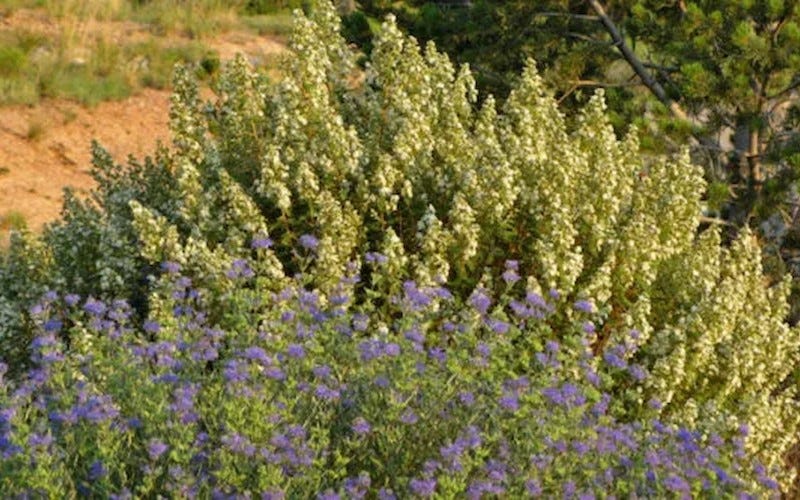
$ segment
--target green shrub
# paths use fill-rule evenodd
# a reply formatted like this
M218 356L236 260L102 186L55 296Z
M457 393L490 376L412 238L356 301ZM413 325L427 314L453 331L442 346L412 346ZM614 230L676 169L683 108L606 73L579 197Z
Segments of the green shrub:
M32 296L50 288L99 297L128 297L140 316L159 313L167 305L153 290L162 261L178 262L200 290L211 324L225 321L225 298L234 286L224 278L236 260L258 265L257 297L278 291L296 278L320 291L324 303L341 292L340 277L363 266L370 290L351 283L354 302L386 311L409 279L426 288L443 282L463 301L479 287L494 291L504 288L505 261L516 260L526 280L516 283L517 292L557 296L568 303L590 299L597 311L598 335L592 350L601 356L632 329L639 331L635 358L653 375L640 385L621 378L611 385L623 402L618 418L633 419L650 414L645 401L660 399L657 416L670 421L735 430L744 423L751 428L746 447L771 466L781 463L799 425L795 385L789 382L800 352L800 334L786 324L788 281L765 287L757 242L746 230L731 247L722 247L716 228L698 233L701 196L706 188L700 171L685 156L642 164L634 132L619 142L607 118L602 92L594 97L570 129L531 61L501 111L490 96L480 105L469 68L457 68L431 45L422 52L414 41L402 35L390 19L381 29L361 80L332 6L323 3L311 19L298 15L290 45L295 54L284 69L285 79L271 86L240 57L225 67L215 85L216 101L202 104L190 69L177 72L170 116L174 148L159 151L154 160L124 168L96 147L94 172L99 185L90 202L67 199L64 220L49 228L42 239L19 234L0 268L0 314L12 319L0 323L4 356L18 370L29 335L27 307ZM553 335L565 335L577 312L567 308ZM498 303L491 316L502 321L516 305ZM274 246L263 256L250 245L269 236ZM378 252L387 264L374 268L362 256ZM313 247L314 259L296 249L299 241Z
M258 15L265 14L271 14L288 9L297 9L299 8L308 9L312 0L247 0L245 7L245 13Z
M6 231L11 230L21 231L27 227L26 217L23 214L17 211L10 211L0 216L0 230ZM3 174L2 169L0 169L0 174ZM5 169L7 173L9 169Z
M746 426L728 440L704 426L678 428L652 415L631 423L614 418L622 402L605 391L623 378L640 382L648 375L641 367L610 356L598 360L589 347L595 334L586 306L511 290L493 298L479 289L464 304L442 287L419 288L409 281L395 303L377 309L368 301L356 306L346 290L324 305L319 294L298 282L270 296L259 293L260 265L270 261L269 242L262 238L255 243L255 267L237 260L221 279L229 282L231 292L217 298L225 303L224 328L210 325L196 298L205 291L195 288L176 263L167 263L154 292L165 306L138 329L132 327L128 303L48 293L30 309L38 334L31 347L32 370L21 381L0 381L0 487L7 496L63 497L210 498L225 496L275 498L432 498L501 498L617 496L627 498L723 498L776 497L777 483L763 466L742 452ZM512 314L507 322L486 316L492 304L524 303L539 314ZM563 342L553 341L551 328L565 309L585 309L559 328ZM632 334L608 351L631 354ZM507 262L507 285L515 283L516 262ZM378 268L388 263L372 254L366 260ZM296 250L313 261L313 251L299 246ZM343 276L345 289L357 275Z
M0 45L0 77L4 77L15 76L23 72L26 65L26 55L20 48L13 46Z
M348 42L356 44L359 47L368 55L372 49L372 31L367 17L362 11L356 11L351 14L342 18L342 36Z
M188 64L196 63L202 60L204 56L209 55L201 44L192 42L180 45L163 46L155 41L150 41L132 46L128 49L130 53L130 59L139 62L140 66L137 70L139 82L142 86L160 89L164 89L169 87L172 69L177 63Z
M292 17L290 13L281 12L267 15L256 15L244 17L242 20L243 24L256 32L261 36L269 35L270 36L287 36L291 34L292 28Z

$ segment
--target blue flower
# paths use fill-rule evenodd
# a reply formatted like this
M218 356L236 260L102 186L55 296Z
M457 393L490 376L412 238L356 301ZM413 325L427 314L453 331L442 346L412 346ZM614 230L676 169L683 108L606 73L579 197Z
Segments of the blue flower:
M424 343L425 339L418 327L414 327L404 334L405 338L415 343L420 344Z
M160 325L158 322L151 320L146 320L143 324L142 328L146 333L153 334L157 334L160 330Z
M222 437L220 441L231 451L235 453L239 453L246 456L251 457L255 454L255 446L251 444L247 438L237 433L235 433L230 435Z
M49 434L38 434L34 433L29 436L28 441L28 445L33 448L47 448L53 441L53 437Z
M250 246L254 249L267 249L273 246L273 242L267 235L263 233L258 233L253 239Z
M350 499L358 500L364 498L368 493L371 482L369 474L365 472L361 472L357 478L347 478L344 482L344 488Z
M405 424L411 425L415 424L418 420L418 416L414 411L410 409L406 409L400 416L400 421Z
M641 382L647 378L647 374L645 370L642 366L638 365L631 365L628 369L630 374L637 382Z
M90 481L96 481L100 479L106 475L108 471L101 461L97 460L90 465L88 477Z
M171 274L176 274L180 272L181 268L180 264L170 261L166 261L161 264L161 269L165 272Z
M391 489L381 488L378 492L378 500L397 500L397 497Z
M295 358L299 359L305 357L305 351L302 345L298 344L290 344L287 349L287 353L289 357Z
M485 315L490 307L492 302L490 297L485 293L485 289L481 288L477 288L473 293L470 298L470 303L481 315Z
M519 409L519 402L518 397L514 394L510 394L508 393L500 398L499 403L502 408L509 411L515 411Z
M434 477L430 479L413 479L409 482L409 486L412 493L418 496L426 498L433 496L437 485L437 481Z
M574 303L574 308L579 311L585 313L590 314L594 312L594 305L590 302L586 300L580 300Z
M233 358L227 362L223 370L223 377L229 382L234 383L243 382L249 379L249 374L246 366Z
M328 387L324 384L318 384L315 391L316 396L322 399L329 400L334 400L339 399L340 395L339 391Z
M387 388L390 384L390 380L384 375L380 375L375 378L374 382L376 386L383 388Z
M148 453L151 460L157 460L162 454L168 450L168 446L159 440L151 440L148 445Z
M319 244L319 240L312 235L308 234L302 234L299 239L299 244L304 248L308 250L316 250Z
M487 318L485 322L490 329L495 333L501 335L505 334L510 330L510 325L506 322L492 318Z
M272 364L272 360L265 350L263 348L256 346L251 346L246 348L243 354L246 359L253 361L257 361L263 365L267 366Z
M563 498L570 498L574 496L576 492L576 485L574 481L568 481L564 483L563 488Z
M371 430L371 425L362 417L357 417L351 427L353 431L357 434L361 435L368 434Z
M412 311L419 311L430 305L432 301L431 297L421 289L419 289L414 281L406 281L403 285L404 294L406 300L411 306Z
M384 347L384 354L388 356L394 357L400 355L401 351L400 347L398 344L394 343L387 343Z
M520 280L520 277L516 270L507 268L502 275L502 278L506 283L510 285Z
M286 377L285 373L278 367L273 366L268 368L264 371L264 375L268 378L275 380L281 381L285 379Z
M333 490L329 489L324 492L317 495L317 500L340 500L340 495L336 493Z
M376 252L369 252L365 254L365 261L370 264L384 265L388 262L388 258L386 255Z
M45 332L49 332L54 333L59 332L63 326L62 320L55 319L51 319L44 323L43 328Z
M330 366L326 365L321 365L313 368L312 371L316 377L322 378L326 378L327 377L331 374L331 370Z
M100 316L104 314L107 308L105 304L101 301L95 299L90 296L86 301L84 306L84 310L90 314L96 316Z
M528 494L535 497L542 495L543 491L541 485L539 481L534 479L530 479L525 481L525 487Z
M689 493L691 489L689 484L686 481L686 480L675 474L671 474L663 480L664 487L673 492L678 493Z
M440 364L444 364L446 362L447 356L444 350L438 347L433 347L428 350L429 356L437 360Z
M230 269L226 271L225 275L230 279L234 279L241 278L247 279L252 278L255 274L246 260L241 259L234 260Z
M603 359L609 366L620 369L626 369L628 366L627 362L622 358L621 351L618 347L620 346L616 346L605 350L603 354Z

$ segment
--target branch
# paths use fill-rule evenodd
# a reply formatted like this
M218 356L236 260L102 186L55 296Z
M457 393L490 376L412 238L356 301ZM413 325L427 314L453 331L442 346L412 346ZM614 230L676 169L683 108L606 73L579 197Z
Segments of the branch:
M800 87L800 78L797 78L792 82L785 88L772 95L768 95L766 99L773 99L793 90L798 87Z
M699 219L700 223L714 224L733 227L736 225L726 220L705 216L700 216Z
M565 34L570 37L590 43L594 44L603 45L614 45L613 42L608 42L603 40L599 40L587 35L581 33L573 32L566 32Z
M608 88L625 87L638 86L641 84L635 81L631 82L619 82L621 83L606 82L594 80L575 80L568 82L576 87L599 87Z
M691 121L687 114L678 103L669 98L664 89L649 73L643 64L626 43L620 32L614 23L608 16L603 7L598 0L586 0L598 15L601 21L611 36L620 52L648 89L671 111L673 115L682 120Z
M575 19L591 21L599 21L602 19L598 16L594 16L562 12L538 12L533 15L539 17L567 17Z

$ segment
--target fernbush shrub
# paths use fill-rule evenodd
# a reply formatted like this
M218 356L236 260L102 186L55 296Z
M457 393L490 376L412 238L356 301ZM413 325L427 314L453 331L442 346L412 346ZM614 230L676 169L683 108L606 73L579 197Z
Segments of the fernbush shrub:
M579 116L567 123L530 62L501 111L489 95L479 104L469 67L456 68L430 44L421 52L415 41L400 34L390 17L377 37L364 73L358 73L332 6L323 1L310 19L298 12L284 79L271 84L239 58L225 68L215 86L217 99L203 104L190 69L178 70L170 113L174 148L158 150L154 160L119 167L97 146L94 170L99 186L91 201L68 198L63 220L49 228L43 238L17 234L0 268L0 307L3 354L15 374L25 366L24 352L35 332L28 306L46 290L71 291L101 299L128 298L137 322L163 314L166 299L157 293L161 262L177 262L199 291L209 324L235 331L245 320L230 315L225 297L237 290L229 274L235 264L254 270L253 301L278 292L298 279L317 292L323 307L345 292L355 305L371 304L372 321L392 329L391 298L401 295L408 281L423 289L444 284L455 297L465 300L481 288L495 295L505 287L506 260L516 261L514 291L547 296L551 292L567 303L589 299L596 309L593 352L601 357L636 329L635 349L611 355L640 365L652 375L639 382L613 377L610 391L623 402L617 418L631 422L649 415L683 425L712 428L729 437L745 424L750 430L744 446L770 466L778 465L795 438L799 418L792 374L798 359L799 331L786 325L788 281L765 285L757 242L746 230L731 247L722 247L717 229L698 230L704 179L686 156L643 163L634 131L619 142L606 117L602 93L598 93ZM550 337L561 341L578 313L568 307L554 321ZM525 304L497 304L486 313L500 322ZM363 283L342 284L340 277L363 269ZM662 404L655 411L646 403L654 398ZM531 331L529 342L544 341Z
M501 295L495 299L478 289L464 305L444 287L421 288L409 281L390 307L395 319L390 328L375 320L370 303L351 308L353 297L344 291L323 303L321 294L297 282L270 296L252 294L258 274L245 263L237 260L227 273L235 283L225 299L227 330L213 327L200 307L203 292L171 262L155 289L167 311L144 322L141 331L130 327L128 303L49 293L30 310L39 332L30 349L34 367L17 383L0 383L0 489L10 495L56 496L238 498L260 493L263 498L452 498L581 496L666 497L757 495L777 497L777 485L761 464L745 457L746 426L730 441L712 432L668 425L655 417L658 402L650 401L652 419L627 424L614 418L621 404L607 391L623 379L636 383L647 377L644 368L621 359L636 345L638 333L632 332L601 361L590 350L595 337L590 303L567 304L555 297ZM576 310L574 323L554 341L549 324L567 308ZM488 311L495 300L518 311L506 321L493 318ZM358 278L351 275L341 280L344 290ZM511 284L516 263L511 262L507 273Z

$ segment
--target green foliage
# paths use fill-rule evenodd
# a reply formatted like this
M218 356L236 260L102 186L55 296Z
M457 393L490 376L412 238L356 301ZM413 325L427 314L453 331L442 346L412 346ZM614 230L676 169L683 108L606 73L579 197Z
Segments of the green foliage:
M0 230L6 231L11 230L21 231L25 229L27 225L24 215L17 211L10 211L0 216Z
M373 34L367 16L360 11L356 11L342 18L342 35L346 41L357 44L367 55L372 51L372 40Z
M199 40L183 41L155 37L127 44L112 39L105 28L94 25L94 20L128 20L142 23L156 33L165 34L170 31L186 31L189 36L196 38L217 33L226 28L249 26L263 34L276 35L286 34L290 26L290 14L284 11L266 16L251 17L243 16L244 3L213 0L178 2L171 0L156 0L145 2L110 0L87 2L70 0L55 2L20 2L23 7L43 7L55 25L52 33L44 34L22 28L0 30L0 104L34 104L42 97L54 97L71 99L91 106L101 101L125 98L141 87L168 88L175 63L201 63L203 77L213 75L219 68L218 55Z
M473 0L471 8L445 8L438 2L408 0L399 2L375 1L361 4L367 14L378 16L394 11L401 25L420 40L430 40L460 63L469 63L476 75L477 87L503 101L528 58L534 58L548 86L553 89L562 105L574 110L584 105L593 88L605 87L611 122L618 133L635 124L642 133L642 148L649 153L672 153L689 144L693 161L703 165L708 182L729 184L731 195L724 200L709 192L708 205L718 209L717 213L737 227L749 225L768 240L769 259L785 262L795 278L800 278L796 249L784 235L794 230L799 220L791 215L797 202L797 178L792 159L800 143L796 119L800 68L800 12L794 2L608 0L599 2L649 76L663 88L666 98L660 100L633 70L633 65L623 56L590 3L566 0L530 1ZM684 113L670 112L673 103ZM800 304L800 296L795 294L792 300ZM800 317L792 315L793 324Z
M26 63L26 55L19 47L0 45L0 77L14 76L22 72Z
M632 329L639 330L637 357L654 376L638 386L616 378L611 389L625 399L619 418L634 419L650 413L644 402L654 397L664 403L656 415L667 420L732 429L745 422L752 429L746 445L770 466L782 464L799 422L795 386L787 382L798 361L800 334L786 325L788 281L765 287L758 244L747 230L728 247L714 228L697 234L704 184L702 170L691 164L687 153L642 163L635 132L618 141L608 117L603 92L597 92L571 121L564 116L530 60L500 110L490 96L480 103L470 68L456 66L430 43L423 51L389 19L378 33L361 82L333 7L323 2L310 19L298 13L282 81L271 85L240 57L224 67L215 86L216 100L203 104L190 68L177 72L170 116L174 147L141 164L115 166L100 148L95 148L95 175L100 186L88 203L68 197L62 221L49 228L42 239L18 235L0 267L0 307L8 321L0 322L3 354L18 371L30 330L30 297L50 288L103 298L128 298L142 317L168 314L169 301L155 291L163 261L178 263L199 289L209 322L228 328L226 299L235 287L227 273L240 261L257 270L256 298L280 291L296 277L330 301L345 289L359 305L370 301L389 326L391 302L411 279L423 289L444 282L459 300L467 300L478 286L494 291L504 288L505 260L515 260L527 281L516 284L518 291L557 296L568 303L589 298L597 309L598 336L592 347L598 355ZM564 339L575 312L568 308L552 335ZM372 289L340 280L361 268ZM363 256L377 252L387 259L378 267ZM499 321L510 312L502 307L493 312ZM269 236L273 245L254 248Z
M251 15L243 18L242 21L244 25L257 32L259 35L286 36L290 35L292 28L292 17L290 13L286 12L279 12L279 13L264 15Z
M273 14L288 9L293 10L299 8L308 9L313 1L314 0L247 0L245 11L250 14L260 15L263 14Z
M507 289L495 298L478 288L465 304L441 287L420 288L408 282L398 300L380 307L370 299L354 305L348 289L355 275L341 277L342 290L328 303L299 280L275 294L263 294L260 267L269 256L267 244L258 244L255 268L239 260L227 271L228 293L216 297L224 314L213 327L200 305L207 290L195 288L176 263L169 263L151 292L162 307L138 329L131 324L128 303L48 293L30 309L38 333L31 347L32 370L19 381L0 380L0 451L0 489L9 495L70 496L111 496L117 493L148 497L272 494L266 497L313 498L323 492L345 492L347 497L416 498L473 496L485 493L513 498L570 495L570 490L591 494L664 498L675 494L727 498L739 494L776 495L777 483L743 449L746 425L730 437L713 423L679 427L658 418L656 400L636 422L621 422L616 415L634 405L605 391L624 380L641 383L647 372L632 360L634 331L609 349L618 354L599 360L589 347L595 334L587 306L515 290L515 263L507 262ZM496 319L511 303L537 311ZM378 298L376 280L365 289ZM564 342L552 340L556 323ZM371 262L378 268L389 263L378 258Z

